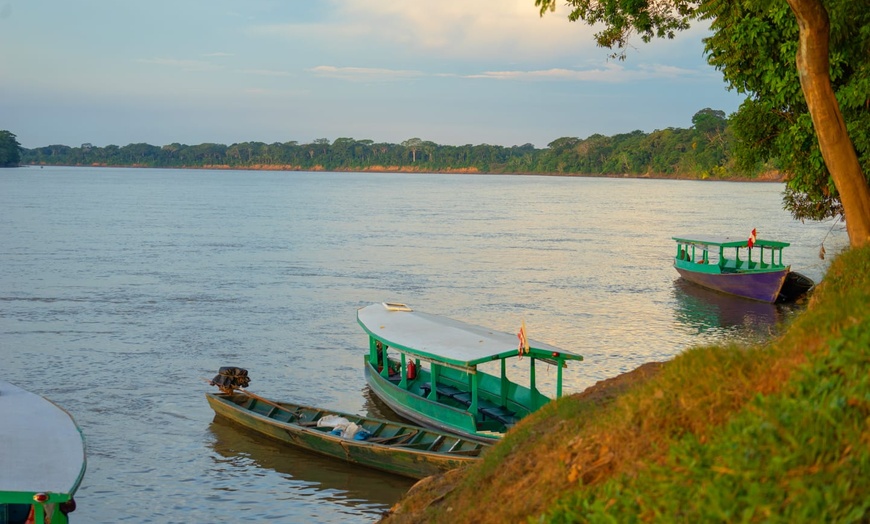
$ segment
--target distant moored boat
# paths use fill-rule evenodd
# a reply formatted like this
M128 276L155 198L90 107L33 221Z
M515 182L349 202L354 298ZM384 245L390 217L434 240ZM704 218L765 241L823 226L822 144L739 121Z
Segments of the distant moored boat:
M786 242L756 239L754 230L750 239L740 239L709 237L672 237L676 242L676 253L674 259L674 267L685 280L720 292L769 303L795 300L810 290L815 283L807 277L792 270L783 262L782 251L791 244Z

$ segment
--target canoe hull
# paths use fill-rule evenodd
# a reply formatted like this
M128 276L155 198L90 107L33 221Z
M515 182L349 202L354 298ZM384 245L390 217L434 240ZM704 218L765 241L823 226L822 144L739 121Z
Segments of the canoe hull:
M815 282L810 278L800 273L791 270L788 274L782 287L777 302L792 302L797 300L808 293L815 286Z
M453 469L478 460L478 456L440 453L389 445L368 441L360 441L329 434L324 428L309 427L270 418L266 409L261 412L245 407L253 404L246 395L239 393L228 395L221 393L208 393L207 400L217 415L266 436L296 447L348 462L407 477L418 479ZM394 423L334 412L327 413L343 416L361 425L387 424L398 425ZM280 403L291 407L290 403Z
M720 292L763 302L772 303L776 301L789 271L787 267L781 270L766 272L737 272L733 273L705 272L699 272L677 266L675 267L681 277L690 282Z

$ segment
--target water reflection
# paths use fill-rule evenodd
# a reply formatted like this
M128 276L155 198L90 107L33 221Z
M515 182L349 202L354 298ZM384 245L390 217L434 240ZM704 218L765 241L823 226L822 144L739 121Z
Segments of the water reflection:
M368 385L361 390L364 401L363 406L366 411L367 416L381 419L405 423L409 422L394 411L385 403L375 395Z
M766 337L777 332L781 323L789 317L799 306L792 304L771 304L732 296L709 290L679 278L674 281L673 290L676 304L674 314L677 321L686 327L694 334L710 335L715 338L729 338L733 337L744 340L754 340L762 336Z
M216 417L208 427L214 438L211 446L218 456L230 460L221 462L224 469L239 469L235 475L263 476L262 469L276 472L289 482L282 488L291 498L296 490L299 499L311 499L343 505L363 513L378 514L385 511L403 496L413 484L413 480L373 470L304 451L258 435L221 417Z

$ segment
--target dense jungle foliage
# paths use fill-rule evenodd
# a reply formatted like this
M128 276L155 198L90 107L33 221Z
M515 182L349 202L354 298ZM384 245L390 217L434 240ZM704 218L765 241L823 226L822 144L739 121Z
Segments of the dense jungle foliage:
M77 147L57 145L22 150L21 163L33 165L87 165L168 168L235 168L342 171L391 170L426 172L455 172L607 175L673 175L691 178L721 178L735 176L751 176L771 166L753 166L754 172L734 172L737 163L730 153L733 140L724 111L705 108L694 115L691 128L669 128L648 133L638 131L610 136L595 134L585 139L564 137L551 142L547 148L539 149L530 144L508 147L484 144L455 146L438 144L416 138L394 144L349 138L319 139L303 144L297 142L275 143L249 142L226 145L210 143L187 145L175 143L160 147L142 143L120 147L115 145L97 147L87 144Z

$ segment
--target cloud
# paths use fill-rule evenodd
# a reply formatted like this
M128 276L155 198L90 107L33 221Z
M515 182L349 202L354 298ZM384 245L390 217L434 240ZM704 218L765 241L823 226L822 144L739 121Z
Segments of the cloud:
M568 82L625 83L656 79L681 79L708 76L708 72L657 64L648 65L644 64L636 68L628 68L619 63L608 62L600 66L586 69L556 68L537 70L488 71L470 74L446 73L424 73L420 71L413 71L355 67L339 67L322 65L308 70L318 76L334 78L351 81L391 81L400 79L422 77L480 79L489 79L509 81Z
M246 75L251 75L273 77L287 77L292 76L292 73L285 71L276 70L260 69L249 69L245 70L240 70L239 72Z
M397 70L377 68L353 67L341 67L322 65L307 70L318 76L334 78L351 81L391 81L401 79L423 76L423 72L408 70Z
M490 56L502 57L506 52L521 60L592 47L594 43L590 37L593 30L584 24L571 24L566 19L567 13L549 13L542 18L532 0L476 0L472 3L465 0L426 0L411 2L397 2L389 0L343 0L337 3L347 14L347 20L360 20L393 30L377 37L425 52L437 53L455 58L470 55L478 58Z
M254 97L270 98L303 97L311 94L309 90L289 89L274 89L258 87L243 88L241 92L247 95Z
M213 71L221 69L221 67L206 61L181 59L167 58L153 58L149 59L142 59L136 60L140 63L150 64L171 67L181 69L185 71L199 72L206 71Z
M701 72L694 70L658 64L648 65L642 65L638 68L630 69L615 63L607 63L600 67L591 69L575 69L555 68L544 70L520 71L492 71L466 76L470 78L484 78L502 80L537 81L560 81L622 83L653 79L670 79L692 77L707 76L708 72Z
M352 50L373 45L401 50L410 55L472 60L486 58L525 60L560 54L572 54L583 48L594 49L593 29L582 23L568 23L567 12L549 13L541 18L533 0L476 0L472 4L466 0L416 0L412 2L396 2L392 0L332 0L325 6L330 16L317 22L303 23L299 21L258 25L247 28L250 34L282 38L302 42L324 42L324 46Z

